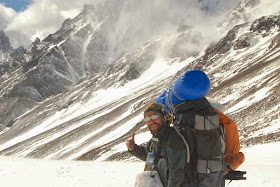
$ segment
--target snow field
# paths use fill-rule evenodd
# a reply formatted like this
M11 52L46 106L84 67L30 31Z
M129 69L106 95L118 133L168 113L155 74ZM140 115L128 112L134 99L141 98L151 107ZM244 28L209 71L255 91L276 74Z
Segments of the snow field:
M136 174L144 170L144 162L140 161L134 162L131 161L127 162L112 162L84 161L74 161L40 160L11 157L5 157L1 156L0 163L0 176L1 186L10 187L17 187L21 186L36 187L38 186L43 187L133 187ZM279 172L280 170L280 142L274 143L259 145L243 150L246 159L242 166L237 170L247 171L247 180L237 181L232 181L228 187L278 187L280 182ZM230 182L226 181L226 185Z

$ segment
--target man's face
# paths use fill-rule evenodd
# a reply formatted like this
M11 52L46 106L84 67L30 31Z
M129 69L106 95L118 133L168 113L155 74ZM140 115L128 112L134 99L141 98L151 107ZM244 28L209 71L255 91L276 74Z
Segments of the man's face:
M163 116L159 113L154 111L149 111L149 112L145 114L145 118L148 117L150 117L150 120L149 121L145 121L149 130L150 130L153 135L156 135L158 131L162 128L164 124L164 120ZM155 117L157 117L158 114L159 116L159 117L155 119L152 119L153 115Z

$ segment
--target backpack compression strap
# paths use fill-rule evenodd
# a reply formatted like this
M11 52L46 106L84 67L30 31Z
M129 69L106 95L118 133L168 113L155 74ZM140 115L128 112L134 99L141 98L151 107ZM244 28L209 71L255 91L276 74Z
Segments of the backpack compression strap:
M155 154L154 165L154 170L157 170L157 164L160 158L160 154L162 149L162 145L165 144L166 144L168 137L173 131L170 131L165 137L162 142L160 142L159 148L156 155ZM190 151L189 146L185 138L184 137L179 131L176 127L172 128L175 129L176 133L181 137L186 147L187 151L187 163L190 163Z

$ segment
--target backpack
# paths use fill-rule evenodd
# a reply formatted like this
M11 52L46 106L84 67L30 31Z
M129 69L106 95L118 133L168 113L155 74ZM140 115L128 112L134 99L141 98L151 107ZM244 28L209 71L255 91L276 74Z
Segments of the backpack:
M187 151L189 154L189 162L191 166L192 174L192 179L190 179L196 183L199 181L199 175L204 174L209 174L217 172L223 172L225 169L225 163L224 161L226 145L225 140L225 133L223 124L220 123L219 117L219 113L214 110L211 106L205 97L193 100L187 100L179 104L174 107L173 113L175 117L173 122L174 128L176 131L182 138L186 145Z
M240 150L240 145L237 127L233 121L219 111L213 108L204 96L207 94L210 89L210 80L206 74L203 71L196 69L184 71L174 82L171 86L164 90L156 100L156 102L164 105L167 111L175 116L173 122L174 128L176 131L182 138L186 145L189 160L187 162L191 164L192 169L190 179L197 183L199 177L201 180L201 174L210 176L215 173L222 173L226 167L232 170L235 170L244 162L245 156ZM202 184L205 186L216 186L212 184ZM237 177L240 173L237 172Z

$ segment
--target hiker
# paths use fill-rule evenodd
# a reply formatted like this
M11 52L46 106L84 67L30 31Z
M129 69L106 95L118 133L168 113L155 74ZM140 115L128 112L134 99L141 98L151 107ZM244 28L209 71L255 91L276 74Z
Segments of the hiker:
M242 176L236 176L245 172L234 171L245 161L245 156L240 150L240 145L237 126L233 121L213 106L211 104L205 96L210 91L210 80L206 74L202 71L197 69L192 70L187 70L181 74L177 80L168 88L157 98L155 102L163 104L166 108L168 112L174 115L173 125L178 134L185 139L186 144L189 149L190 163L193 176L196 186L219 187L224 186L225 178L228 180L241 180L246 179Z
M155 170L158 171L161 181L164 187L171 187L189 186L190 182L189 183L190 166L187 162L187 153L185 145L182 139L170 125L173 116L166 112L164 105L156 103L152 103L145 108L144 115L144 120L146 123L148 128L153 136L151 140L147 143L146 147L142 147L135 144L134 137L134 133L131 139L127 140L126 143L128 149L131 154L135 156L144 161L145 161L149 152L154 152L155 156L154 163Z
M177 80L156 99L156 101L147 107L144 112L144 119L153 136L145 148L135 144L134 135L127 142L127 146L130 153L144 161L151 151L155 151L154 168L159 173L163 186L175 186L180 187L184 186L197 187L225 187L225 179L230 180L242 180L247 179L243 176L246 172L235 170L245 161L245 156L240 150L240 145L237 126L234 122L220 111L216 109L211 104L205 97L210 88L210 81L207 75L201 70L188 70L181 74ZM174 127L169 127L171 122ZM174 115L174 118L170 117Z

